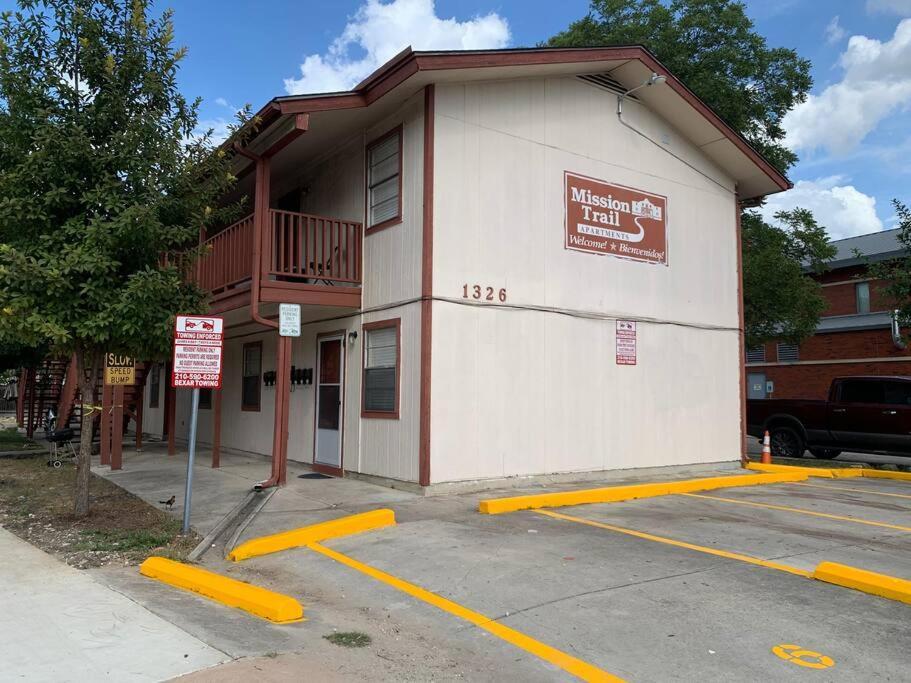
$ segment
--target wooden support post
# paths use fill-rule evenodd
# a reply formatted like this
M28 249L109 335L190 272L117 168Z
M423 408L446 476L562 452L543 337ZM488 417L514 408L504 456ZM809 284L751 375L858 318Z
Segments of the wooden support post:
M221 424L222 402L222 389L215 389L213 392L213 409L214 413L213 418L212 466L214 468L220 467Z
M121 384L113 387L112 398L113 408L110 419L111 433L110 464L111 470L118 470L122 469L122 453L124 426L124 388Z
M137 453L141 453L142 449L143 421L143 407L145 394L144 386L139 388L135 412L136 432L135 443Z
M27 372L26 388L28 392L26 398L27 411L26 422L26 433L28 438L32 438L34 434L35 385L36 381L34 368L30 368Z
M17 425L20 429L25 427L25 398L28 379L27 380L28 374L27 370L23 368L20 373L17 389L17 403L16 412Z
M112 411L113 403L113 387L109 385L105 384L102 391L102 404L100 420L100 463L103 465L111 465L111 460Z
M288 421L289 417L290 391L291 337L278 336L275 391L275 415L273 439L273 475L280 486L286 484L287 464Z

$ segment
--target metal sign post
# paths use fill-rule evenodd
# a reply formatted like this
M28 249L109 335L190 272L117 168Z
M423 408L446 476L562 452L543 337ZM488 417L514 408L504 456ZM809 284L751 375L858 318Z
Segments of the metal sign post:
M191 418L188 445L188 455L182 533L189 533L190 523L193 470L195 458L200 388L221 389L222 378L223 318L208 316L190 316L180 315L176 319L171 382L174 388L192 388Z
M188 455L186 481L184 504L182 531L184 535L188 534L190 526L190 519L193 469L195 457L197 428L200 388L192 388L192 400L190 428L188 448Z

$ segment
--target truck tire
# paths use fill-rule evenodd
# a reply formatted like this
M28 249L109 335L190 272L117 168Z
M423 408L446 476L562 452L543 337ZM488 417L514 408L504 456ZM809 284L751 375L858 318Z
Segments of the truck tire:
M809 451L815 458L824 459L833 459L840 455L842 451L837 449L827 448L810 448Z
M803 457L805 449L805 445L801 436L796 430L788 426L776 426L770 429L770 438L772 455L776 457L785 457L796 458Z

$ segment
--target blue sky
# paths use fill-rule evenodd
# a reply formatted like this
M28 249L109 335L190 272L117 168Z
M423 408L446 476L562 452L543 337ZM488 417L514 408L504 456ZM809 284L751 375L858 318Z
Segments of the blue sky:
M256 109L277 94L347 88L409 43L417 49L475 47L533 46L587 13L588 0L271 0L267 11L259 0L173 0L158 6L174 5L177 41L190 49L181 74L181 85L187 96L203 96L203 123L222 129L235 108L249 102ZM771 46L791 47L813 62L813 97L785 120L790 142L802 159L789 173L796 186L795 190L770 198L765 213L800 205L810 209L835 238L893 227L892 197L911 202L911 0L747 0L748 13ZM12 0L0 0L0 8L12 6Z

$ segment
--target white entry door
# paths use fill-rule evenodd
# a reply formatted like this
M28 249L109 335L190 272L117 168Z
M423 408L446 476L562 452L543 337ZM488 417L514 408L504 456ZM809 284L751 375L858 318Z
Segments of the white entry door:
M315 397L316 405L316 438L314 464L342 473L342 416L343 394L344 360L343 335L318 339L317 377Z

